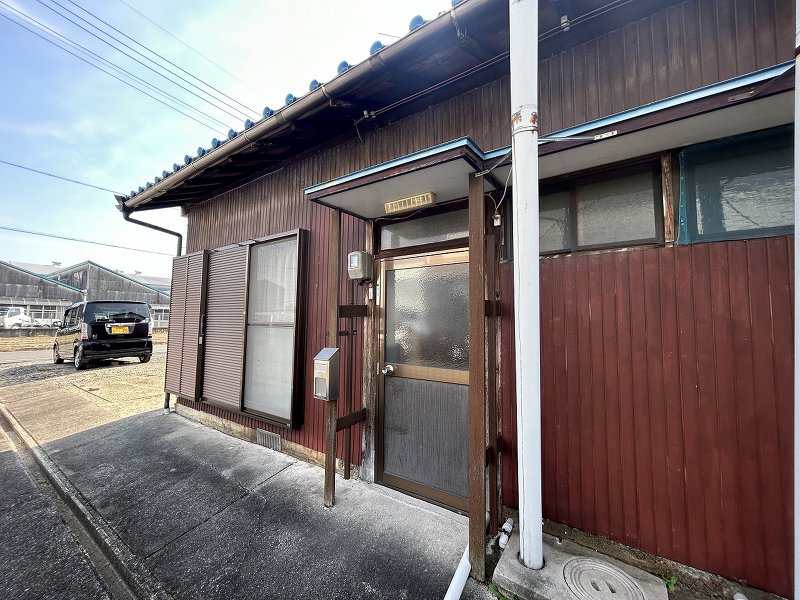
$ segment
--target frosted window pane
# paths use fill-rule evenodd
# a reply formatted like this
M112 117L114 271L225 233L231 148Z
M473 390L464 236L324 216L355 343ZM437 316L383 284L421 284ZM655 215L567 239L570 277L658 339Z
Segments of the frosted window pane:
M392 249L445 241L467 237L469 232L468 215L467 210L459 210L387 225L381 227L381 249Z
M297 238L293 237L289 239L255 245L251 248L248 317L248 323L259 324L278 323L293 324L296 308L296 293L298 260L297 255Z
M569 192L561 192L542 196L540 200L540 253L552 252L569 248L571 244L571 233L569 219Z
M468 264L454 264L448 265L411 268L388 271L386 279L386 362L449 369L467 370L469 365L468 296Z
M693 167L694 187L694 202L697 213L697 234L702 235L713 235L729 232L776 228L790 226L793 222L793 161L791 145L780 148L775 148L759 152L748 152L747 156L731 157L715 160L708 160L708 155L702 156L703 163Z
M244 385L244 408L255 410L287 420L291 417L294 350L294 327L273 327L248 325L246 351L247 361Z
M646 172L604 181L576 186L575 190L577 199L577 237L579 246L590 246L656 238L654 207L654 185L652 173Z

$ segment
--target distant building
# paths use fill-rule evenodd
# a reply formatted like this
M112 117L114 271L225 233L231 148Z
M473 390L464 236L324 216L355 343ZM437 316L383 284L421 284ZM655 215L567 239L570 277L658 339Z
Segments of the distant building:
M0 261L0 308L16 306L25 308L28 315L33 319L37 319L41 321L52 321L60 318L65 308L74 302L82 300L83 296L81 289L60 281L55 280L35 272L7 262Z
M155 327L166 327L169 319L169 293L164 291L165 281L167 291L169 287L169 279L161 278L144 277L137 274L132 276L103 266L91 261L87 261L75 265L51 272L48 276L55 280L86 291L87 299L128 300L147 302L151 306ZM155 280L159 287L148 285L144 280Z
M146 301L151 307L155 327L167 327L169 319L169 296L170 278L144 276L139 272L129 275L89 261L63 268L59 262L45 265L15 261L0 261L0 308L15 306L25 307L27 312L32 318L47 322L59 319L65 307L85 297L90 300L99 299Z

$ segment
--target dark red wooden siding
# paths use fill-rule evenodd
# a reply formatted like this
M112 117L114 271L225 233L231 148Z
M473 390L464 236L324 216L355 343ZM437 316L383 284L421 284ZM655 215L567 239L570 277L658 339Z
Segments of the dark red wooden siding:
M546 258L541 260L542 377L544 508L547 518L669 558L788 596L790 591L792 436L792 270L793 244L792 236ZM503 485L504 504L517 504L513 378L512 263L502 267L503 319Z

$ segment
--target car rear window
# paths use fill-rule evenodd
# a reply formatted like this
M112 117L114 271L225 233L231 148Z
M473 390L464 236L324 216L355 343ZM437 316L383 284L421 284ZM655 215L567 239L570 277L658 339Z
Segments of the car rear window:
M104 303L100 302L86 305L84 317L84 321L89 322L139 322L147 320L151 317L147 304L135 303L121 303L115 302Z

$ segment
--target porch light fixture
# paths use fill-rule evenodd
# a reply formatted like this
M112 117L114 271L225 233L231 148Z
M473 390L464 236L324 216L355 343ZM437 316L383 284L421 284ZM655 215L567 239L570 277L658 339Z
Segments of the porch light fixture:
M418 208L435 204L436 195L432 192L425 192L425 193L387 202L384 203L385 214L389 215L413 210Z

